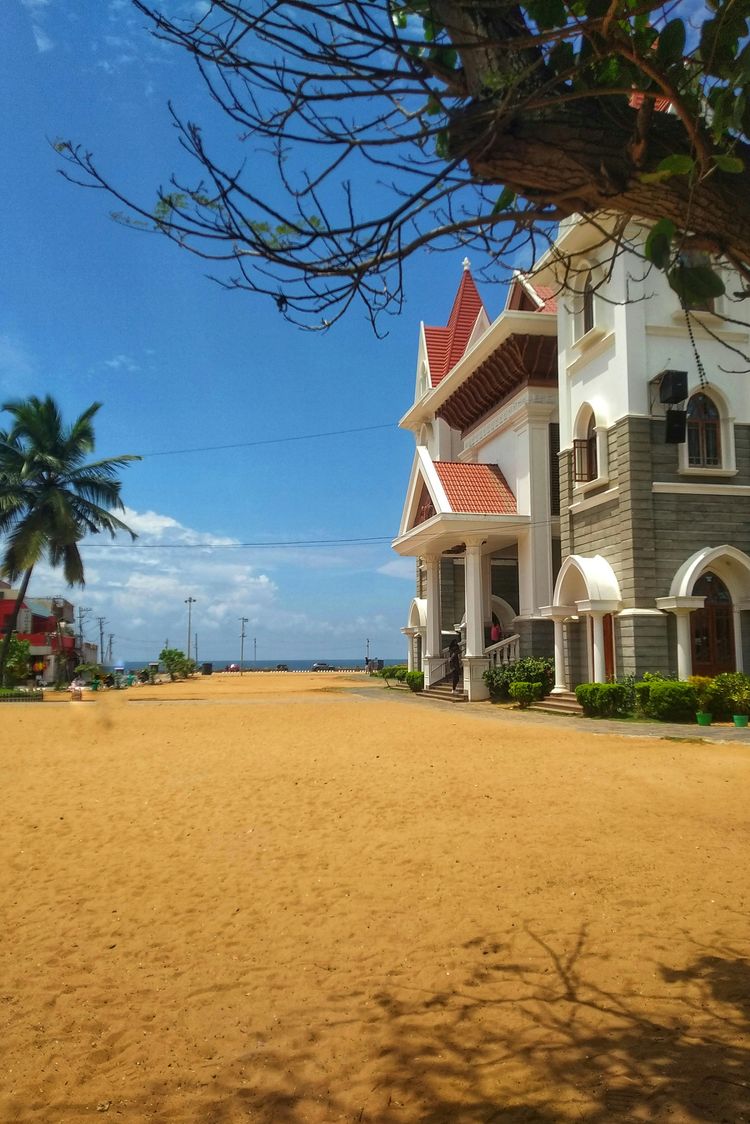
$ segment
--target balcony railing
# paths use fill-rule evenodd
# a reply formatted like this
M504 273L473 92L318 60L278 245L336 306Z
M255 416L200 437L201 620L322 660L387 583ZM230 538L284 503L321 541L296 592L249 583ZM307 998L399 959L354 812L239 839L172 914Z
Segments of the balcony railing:
M514 662L520 658L520 634L514 634L502 640L485 648L485 655L488 657L491 667L502 667Z

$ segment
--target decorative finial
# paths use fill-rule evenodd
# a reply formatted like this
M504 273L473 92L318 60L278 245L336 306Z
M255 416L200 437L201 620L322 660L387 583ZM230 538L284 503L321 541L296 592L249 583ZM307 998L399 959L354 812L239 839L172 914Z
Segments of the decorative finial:
M471 265L470 260L468 256L464 258L462 263L464 271L468 271Z

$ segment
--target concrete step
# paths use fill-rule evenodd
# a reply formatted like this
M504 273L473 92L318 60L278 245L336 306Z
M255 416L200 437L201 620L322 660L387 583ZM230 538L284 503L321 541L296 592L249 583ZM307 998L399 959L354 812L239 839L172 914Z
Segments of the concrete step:
M454 693L450 685L442 682L431 686L426 691L422 692L420 697L437 699L450 702L468 702L468 696L466 692L462 690L458 690Z
M552 713L583 716L583 710L573 692L565 692L547 696L544 700L533 703L530 709Z

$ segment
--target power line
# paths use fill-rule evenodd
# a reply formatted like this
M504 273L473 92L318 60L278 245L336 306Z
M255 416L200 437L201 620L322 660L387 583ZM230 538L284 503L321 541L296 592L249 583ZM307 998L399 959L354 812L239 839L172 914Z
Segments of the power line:
M157 451L141 454L143 459L160 456L179 455L211 451L211 452L294 442L367 432L371 431L397 428L391 423L385 424L322 432L285 437L272 438L246 442L241 442L229 444Z
M91 543L81 543L82 546L100 546L104 550L153 551L229 551L242 550L251 547L305 546L375 546L379 543L390 543L393 535L369 535L362 538L308 538L291 538L287 541L275 543Z

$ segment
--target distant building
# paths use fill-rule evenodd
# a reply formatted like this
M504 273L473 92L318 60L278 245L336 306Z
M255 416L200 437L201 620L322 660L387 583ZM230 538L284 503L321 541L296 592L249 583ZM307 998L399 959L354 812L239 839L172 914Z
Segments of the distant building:
M35 598L25 597L17 619L16 634L18 638L29 642L33 676L41 675L44 682L49 683L72 678L74 667L81 663L96 663L98 658L97 645L86 642L79 644L74 629L75 612L73 604L62 598ZM17 599L19 591L12 589L7 582L0 581L0 635L5 633Z
M682 308L662 273L647 270L638 254L624 250L610 266L600 230L576 217L562 226L556 248L572 258L573 295L562 294L556 250L547 253L529 277L517 275L508 288L504 311L491 323L466 263L447 326L420 328L414 402L399 423L415 435L416 449L395 550L417 561L417 586L403 630L409 641L409 666L423 668L427 687L445 677L448 641L459 632L463 647L464 687L470 699L487 697L483 673L492 664L534 654L555 657L556 690L652 671L686 676L750 668L750 385L735 372L727 345L748 352L750 335L721 298L690 310L690 321L706 377L700 374ZM726 270L727 291L741 286Z

